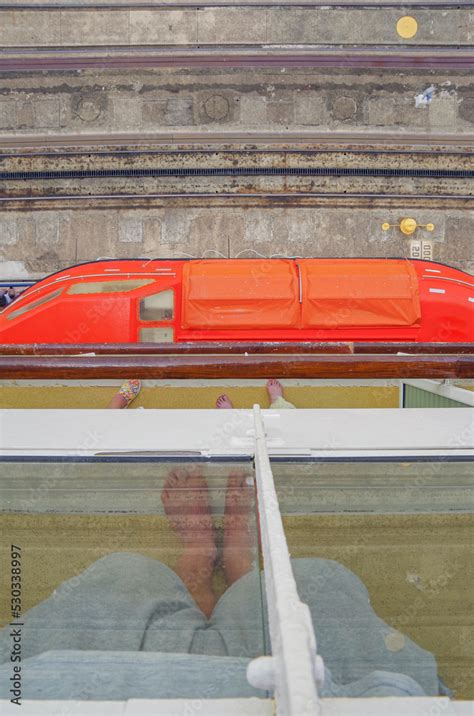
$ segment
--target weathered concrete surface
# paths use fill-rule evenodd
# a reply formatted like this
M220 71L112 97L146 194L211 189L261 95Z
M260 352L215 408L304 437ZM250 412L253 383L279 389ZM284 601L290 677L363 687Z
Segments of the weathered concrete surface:
M6 137L35 133L41 135L78 133L155 132L176 129L193 132L264 130L277 132L307 130L361 132L375 131L400 133L400 142L408 132L418 133L428 140L431 132L472 134L474 127L474 79L465 73L397 72L372 72L356 73L334 70L317 73L300 69L284 73L267 70L243 71L168 71L106 72L65 72L34 76L4 74L0 86L0 132ZM176 207L129 209L124 201L120 208L88 211L64 209L56 212L0 212L0 275L28 273L36 277L78 261L105 256L190 256L243 255L251 248L265 255L277 254L328 256L402 256L408 254L411 242L396 229L382 232L382 222L396 223L410 214L420 223L435 223L435 233L420 232L417 236L433 241L433 258L472 271L474 267L471 244L474 226L473 213L444 208L441 202L432 210L358 208L210 208L211 201L204 198L195 200L193 208ZM267 185L279 191L298 184L302 191L305 180L268 177ZM435 88L433 101L427 107L415 109L415 97L432 84ZM411 180L399 182L408 193L417 189ZM357 183L346 178L339 188L353 190ZM136 188L147 188L146 182L137 182ZM188 190L193 189L193 181L186 180Z
M434 199L439 196L440 208L445 201L445 197L470 197L466 200L460 199L464 204L474 197L473 182L468 178L410 178L404 177L338 176L336 172L328 176L262 176L184 177L122 178L63 180L52 178L44 180L0 182L0 194L22 204L13 208L24 209L25 197L47 197L47 202L52 197L82 197L84 202L91 196L89 204L97 197L110 195L142 198L155 195L180 196L192 196L196 193L216 198L223 194L243 204L242 193L253 198L259 194L276 199L280 194L299 202L301 193L308 193L308 202L315 203L314 195L328 203L332 194L337 194L343 198L352 195L375 194L374 203L379 204L378 197L387 194L397 198L398 205L406 201L415 202L418 208L431 206ZM115 201L115 206L120 200L125 208L129 203L129 198ZM421 195L429 199L416 199ZM285 197L280 203L288 201Z
M227 209L206 207L203 199L203 207L172 209L35 212L0 212L0 275L13 277L9 271L14 263L16 270L37 277L78 262L92 260L102 256L115 257L244 257L259 254L270 256L279 254L324 257L391 257L410 256L410 238L403 236L396 227L383 232L382 223L398 224L405 214L399 211L372 209L312 208ZM436 228L431 234L420 228L414 237L432 241L434 259L474 273L472 238L474 234L474 211L440 211L420 210L413 215L419 224L434 223Z
M281 134L281 143L268 147L249 148L237 146L221 148L215 139L213 149L198 147L184 149L175 145L166 147L155 144L140 148L131 142L127 145L115 139L115 146L107 148L88 146L86 136L83 145L75 147L73 142L82 136L78 134L66 149L53 152L45 145L42 149L17 147L0 149L0 171L5 173L77 171L140 170L165 170L171 177L174 170L211 170L218 169L230 174L236 167L257 170L277 169L283 171L296 169L305 171L313 169L342 170L374 170L382 169L471 171L474 163L474 152L471 147L450 149L445 147L441 149L431 146L427 138L423 147L411 147L402 137L398 138L398 145L387 148L383 140L367 139L364 147L351 148L345 143L336 148L315 143L288 148L287 134ZM251 138L245 138L246 144L252 146ZM136 134L135 141L140 141L140 135ZM205 135L200 134L199 138L205 140ZM112 142L114 134L107 137ZM197 184L200 178L196 175Z
M427 71L369 71L319 70L292 69L286 72L270 70L161 70L113 71L51 72L39 74L0 73L0 137L34 132L39 134L97 132L158 132L175 128L181 130L269 130L300 129L415 132L428 134L432 132L472 132L474 128L474 79L469 72ZM432 85L434 89L433 100L424 107L416 107L415 98Z
M237 45L359 45L431 45L456 46L471 45L474 28L474 16L470 7L436 8L415 8L410 13L418 23L418 30L412 39L402 39L396 31L397 21L407 13L404 9L393 8L295 7L290 5L283 7L201 7L179 9L163 7L150 8L62 9L57 8L17 9L0 8L0 45L4 47L19 47L137 45L179 46L232 44Z

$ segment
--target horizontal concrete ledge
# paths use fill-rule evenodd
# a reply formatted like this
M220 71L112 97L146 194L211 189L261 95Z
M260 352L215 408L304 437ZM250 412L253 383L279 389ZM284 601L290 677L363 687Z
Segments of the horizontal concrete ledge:
M2 211L10 203L30 204L39 209L36 202L48 202L58 208L65 208L62 204L79 202L85 208L95 209L105 202L109 203L109 208L127 208L159 205L164 204L184 206L183 202L188 201L189 206L216 206L228 204L238 206L251 206L253 202L258 206L272 207L279 206L317 206L320 202L332 204L336 200L349 200L350 205L356 204L362 206L367 202L372 202L373 206L387 206L394 201L402 205L435 206L446 209L446 202L460 203L460 208L471 208L474 195L470 180L463 180L462 193L453 188L451 193L435 192L436 180L430 183L431 192L422 191L418 188L409 193L402 190L397 191L393 189L388 193L380 187L388 181L381 177L371 191L361 188L357 191L349 190L335 180L333 189L306 191L295 185L292 192L269 186L267 190L246 191L239 187L233 191L223 190L218 184L215 190L183 191L178 188L170 191L145 192L139 189L135 190L131 188L125 192L113 187L104 187L102 191L89 192L82 185L72 190L56 191L49 187L33 195L14 190L8 195L0 195L0 207ZM361 187L367 181L359 177L358 182ZM349 178L346 185L353 183L355 178ZM347 205L342 201L340 206Z
M306 149L331 148L339 148L343 151L359 146L381 148L389 146L395 150L410 151L410 147L426 148L427 152L448 147L450 152L455 151L457 146L463 153L468 147L474 152L474 133L412 133L403 131L388 133L383 131L351 132L332 131L328 132L302 131L268 132L227 132L223 131L193 132L171 130L167 132L114 132L87 134L26 134L20 135L0 134L0 151L5 150L37 149L44 150L52 147L65 148L72 152L76 149L84 150L88 147L119 147L123 149L138 149L142 147L149 149L154 145L168 148L175 146L185 150L204 147L249 148L279 145L281 149L302 146Z
M249 195L218 195L214 194L195 195L169 195L154 196L126 195L58 197L23 197L0 199L0 212L49 212L53 211L94 212L100 210L124 211L162 209L186 210L223 209L229 210L246 209L332 209L369 210L380 209L405 212L426 210L435 211L462 211L472 209L473 197L420 196L387 196L383 194L349 195L345 193L337 193L322 195L281 194Z
M274 376L283 378L474 378L474 356L428 356L324 355L290 355L281 354L268 356L249 355L245 356L220 355L216 358L212 356L106 356L0 356L0 374L3 379L43 379L65 378L70 379L125 378L131 375L141 379L175 379L268 378Z
M406 2L402 0L388 0L379 2L378 0L286 0L282 3L271 0L207 0L204 7L288 7L335 8L339 9L359 7L363 8L402 9L406 11L413 9L453 9L453 5L457 8L470 8L474 7L472 0L459 0L454 3L449 0L410 0ZM0 10L33 10L104 9L157 9L161 7L186 8L201 8L204 6L195 0L161 0L155 3L144 0L109 0L81 2L77 0L64 0L60 1L52 0L10 0L0 6Z
M412 9L413 29L409 36L401 37L397 29L397 23L407 12L406 7L301 5L224 5L181 5L162 5L158 7L108 6L102 8L33 6L27 9L23 7L0 7L0 47L39 47L124 46L249 45L370 45L452 46L472 46L473 21L470 6L419 6Z

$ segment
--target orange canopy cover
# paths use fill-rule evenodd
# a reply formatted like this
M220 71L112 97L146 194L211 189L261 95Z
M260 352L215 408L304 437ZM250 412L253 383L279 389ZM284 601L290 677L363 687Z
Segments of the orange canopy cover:
M417 276L413 267L406 261L351 259L335 262L330 259L234 260L206 260L186 263L183 272L183 327L192 329L298 327L412 326L420 323L421 315Z

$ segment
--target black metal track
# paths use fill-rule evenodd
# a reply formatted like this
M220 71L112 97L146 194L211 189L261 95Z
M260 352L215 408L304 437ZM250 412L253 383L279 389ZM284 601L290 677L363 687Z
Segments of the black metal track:
M16 47L15 51L27 56L4 56L6 51L0 52L0 72L34 72L75 71L84 69L137 69L180 68L201 69L214 68L221 69L250 68L309 68L313 69L340 68L354 72L359 69L392 70L407 70L474 71L474 59L471 46L467 46L461 50L451 47L441 50L433 46L426 46L424 54L409 47L385 47L380 55L380 46L360 47L344 46L336 52L330 52L323 48L318 52L308 49L304 54L285 54L273 49L276 54L269 54L266 46L241 45L235 53L233 47L227 47L225 52L213 53L210 46L192 46L169 49L158 47L142 48L126 47L126 54L117 54L125 50L121 47L87 47L76 50L65 48L47 48L48 56L36 56L37 50L32 55L30 48ZM461 54L464 50L470 54Z
M196 167L180 167L175 168L137 168L66 170L46 171L0 172L0 181L19 181L85 179L124 178L171 177L184 177L201 176L206 177L229 176L286 176L290 175L305 176L400 177L407 178L456 179L468 179L474 177L474 170L384 168L320 167L222 167L215 168Z

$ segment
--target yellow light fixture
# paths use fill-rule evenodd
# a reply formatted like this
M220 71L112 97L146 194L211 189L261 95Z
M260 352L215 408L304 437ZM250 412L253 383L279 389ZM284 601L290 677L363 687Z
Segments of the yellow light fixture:
M382 225L382 229L385 231L392 227L398 227L399 229L404 235L409 236L413 234L417 228L424 228L428 231L433 231L435 227L433 223L428 223L424 225L416 223L416 220L410 217L405 217L407 218L402 219L399 224L395 224L393 225L385 221Z
M405 39L409 39L413 38L416 34L418 30L418 24L415 18L411 16L403 16L397 21L396 28L397 33L401 38Z
M417 227L417 221L412 218L408 217L403 219L400 223L399 227L401 232L406 235L410 235L414 233Z

